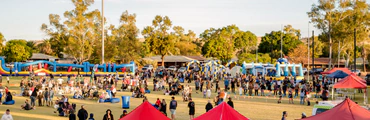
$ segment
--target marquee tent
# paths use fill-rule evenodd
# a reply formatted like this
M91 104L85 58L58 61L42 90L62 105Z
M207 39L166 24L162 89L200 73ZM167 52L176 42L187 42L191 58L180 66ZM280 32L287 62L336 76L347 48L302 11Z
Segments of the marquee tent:
M231 107L225 102L220 103L218 106L203 114L194 119L195 120L250 120L239 113Z
M164 114L160 112L155 108L148 102L145 102L130 112L129 114L119 120L170 120L169 118L164 115Z
M333 108L329 110L322 113L318 114L314 116L308 117L301 120L370 120L370 111L367 110L363 108L349 99L350 98L346 98L344 101Z

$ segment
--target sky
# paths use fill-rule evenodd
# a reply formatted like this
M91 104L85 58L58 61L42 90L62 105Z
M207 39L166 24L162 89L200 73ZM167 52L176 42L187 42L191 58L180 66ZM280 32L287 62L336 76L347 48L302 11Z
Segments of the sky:
M119 25L119 18L124 11L128 10L129 13L135 13L137 16L137 26L141 31L145 26L149 26L156 15L168 16L171 20L174 26L181 26L186 30L192 30L198 35L208 28L218 28L233 24L237 25L241 30L250 31L259 36L263 36L267 33L280 30L282 25L290 24L295 28L301 30L302 37L308 37L308 30L315 30L316 36L319 31L311 23L309 26L309 20L307 13L311 8L312 4L316 3L316 0L104 0L104 14L108 24ZM49 23L48 14L58 14L62 16L64 12L75 8L70 0L0 0L0 32L5 36L6 40L16 39L37 40L48 39L47 35L40 30L42 23ZM88 10L101 9L102 0L95 0L95 3Z

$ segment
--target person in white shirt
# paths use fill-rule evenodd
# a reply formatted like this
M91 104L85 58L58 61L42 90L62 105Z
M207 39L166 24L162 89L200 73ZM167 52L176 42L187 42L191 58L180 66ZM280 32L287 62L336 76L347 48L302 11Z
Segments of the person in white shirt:
M5 113L2 117L1 120L13 120L13 118L11 114L10 115L10 111L8 108Z
M62 84L64 80L60 77L57 81L58 81L58 85L62 85Z

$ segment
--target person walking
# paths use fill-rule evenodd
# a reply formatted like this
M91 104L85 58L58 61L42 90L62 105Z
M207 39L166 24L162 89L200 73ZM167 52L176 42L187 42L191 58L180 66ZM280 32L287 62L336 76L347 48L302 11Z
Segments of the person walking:
M111 110L109 109L107 109L106 113L103 118L103 120L114 120L114 118Z
M189 110L190 120L193 120L194 119L195 109L195 104L192 100L192 98L189 98L189 103L188 104Z
M31 106L34 107L37 105L35 103L36 99L38 90L36 87L32 92L30 97L31 101Z
M1 120L13 120L13 118L11 114L10 115L10 111L8 108L5 113L2 117Z
M167 105L164 98L163 100L162 98L162 102L160 104L160 112L161 112L167 116L167 112L166 111Z
M229 101L226 103L233 108L234 108L234 105L231 97L229 97Z
M210 100L208 100L208 102L205 107L206 111L207 112L213 108L213 105L212 105Z
M304 104L305 90L301 89L300 96L300 104L304 105L302 104Z
M174 120L175 120L175 117L177 105L177 100L176 102L175 97L172 97L172 99L170 103L170 107L169 105L171 113L171 119Z
M293 95L292 88L289 88L288 92L289 104L294 104L293 99Z
M77 115L79 119L80 120L86 120L88 117L88 112L85 110L84 105L82 105L80 110L78 111L78 115Z

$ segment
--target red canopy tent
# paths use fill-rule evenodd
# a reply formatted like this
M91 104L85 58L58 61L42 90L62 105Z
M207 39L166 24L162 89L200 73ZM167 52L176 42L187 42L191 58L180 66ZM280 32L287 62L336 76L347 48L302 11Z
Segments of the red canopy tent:
M357 78L356 76L352 74L348 76L339 81L338 83L334 84L334 88L349 88L360 89L364 89L368 86L361 80L360 81L358 76Z
M218 106L203 114L194 119L195 120L249 120L249 119L242 115L231 107L225 102L220 103Z
M365 80L358 76L354 73L349 74L354 77L356 79L360 81L365 83L366 85L366 80Z
M367 100L367 95L366 97L367 90L367 86L366 81L359 77L354 74L350 74L350 75L344 78L340 81L335 84L334 84L333 88L344 88L361 89L365 89L364 96L364 100L366 104ZM332 89L332 98L333 100L334 93L334 89Z
M145 102L130 112L129 114L119 120L170 120L169 118L164 115L164 114L160 112L155 108L148 102Z
M344 101L333 108L329 110L314 116L309 117L302 119L305 120L370 120L370 111L367 110L363 108L349 99L350 98L346 98Z
M340 70L348 74L348 75L352 73L348 68L334 68L328 71L322 72L320 73L322 74L330 74L338 70Z

